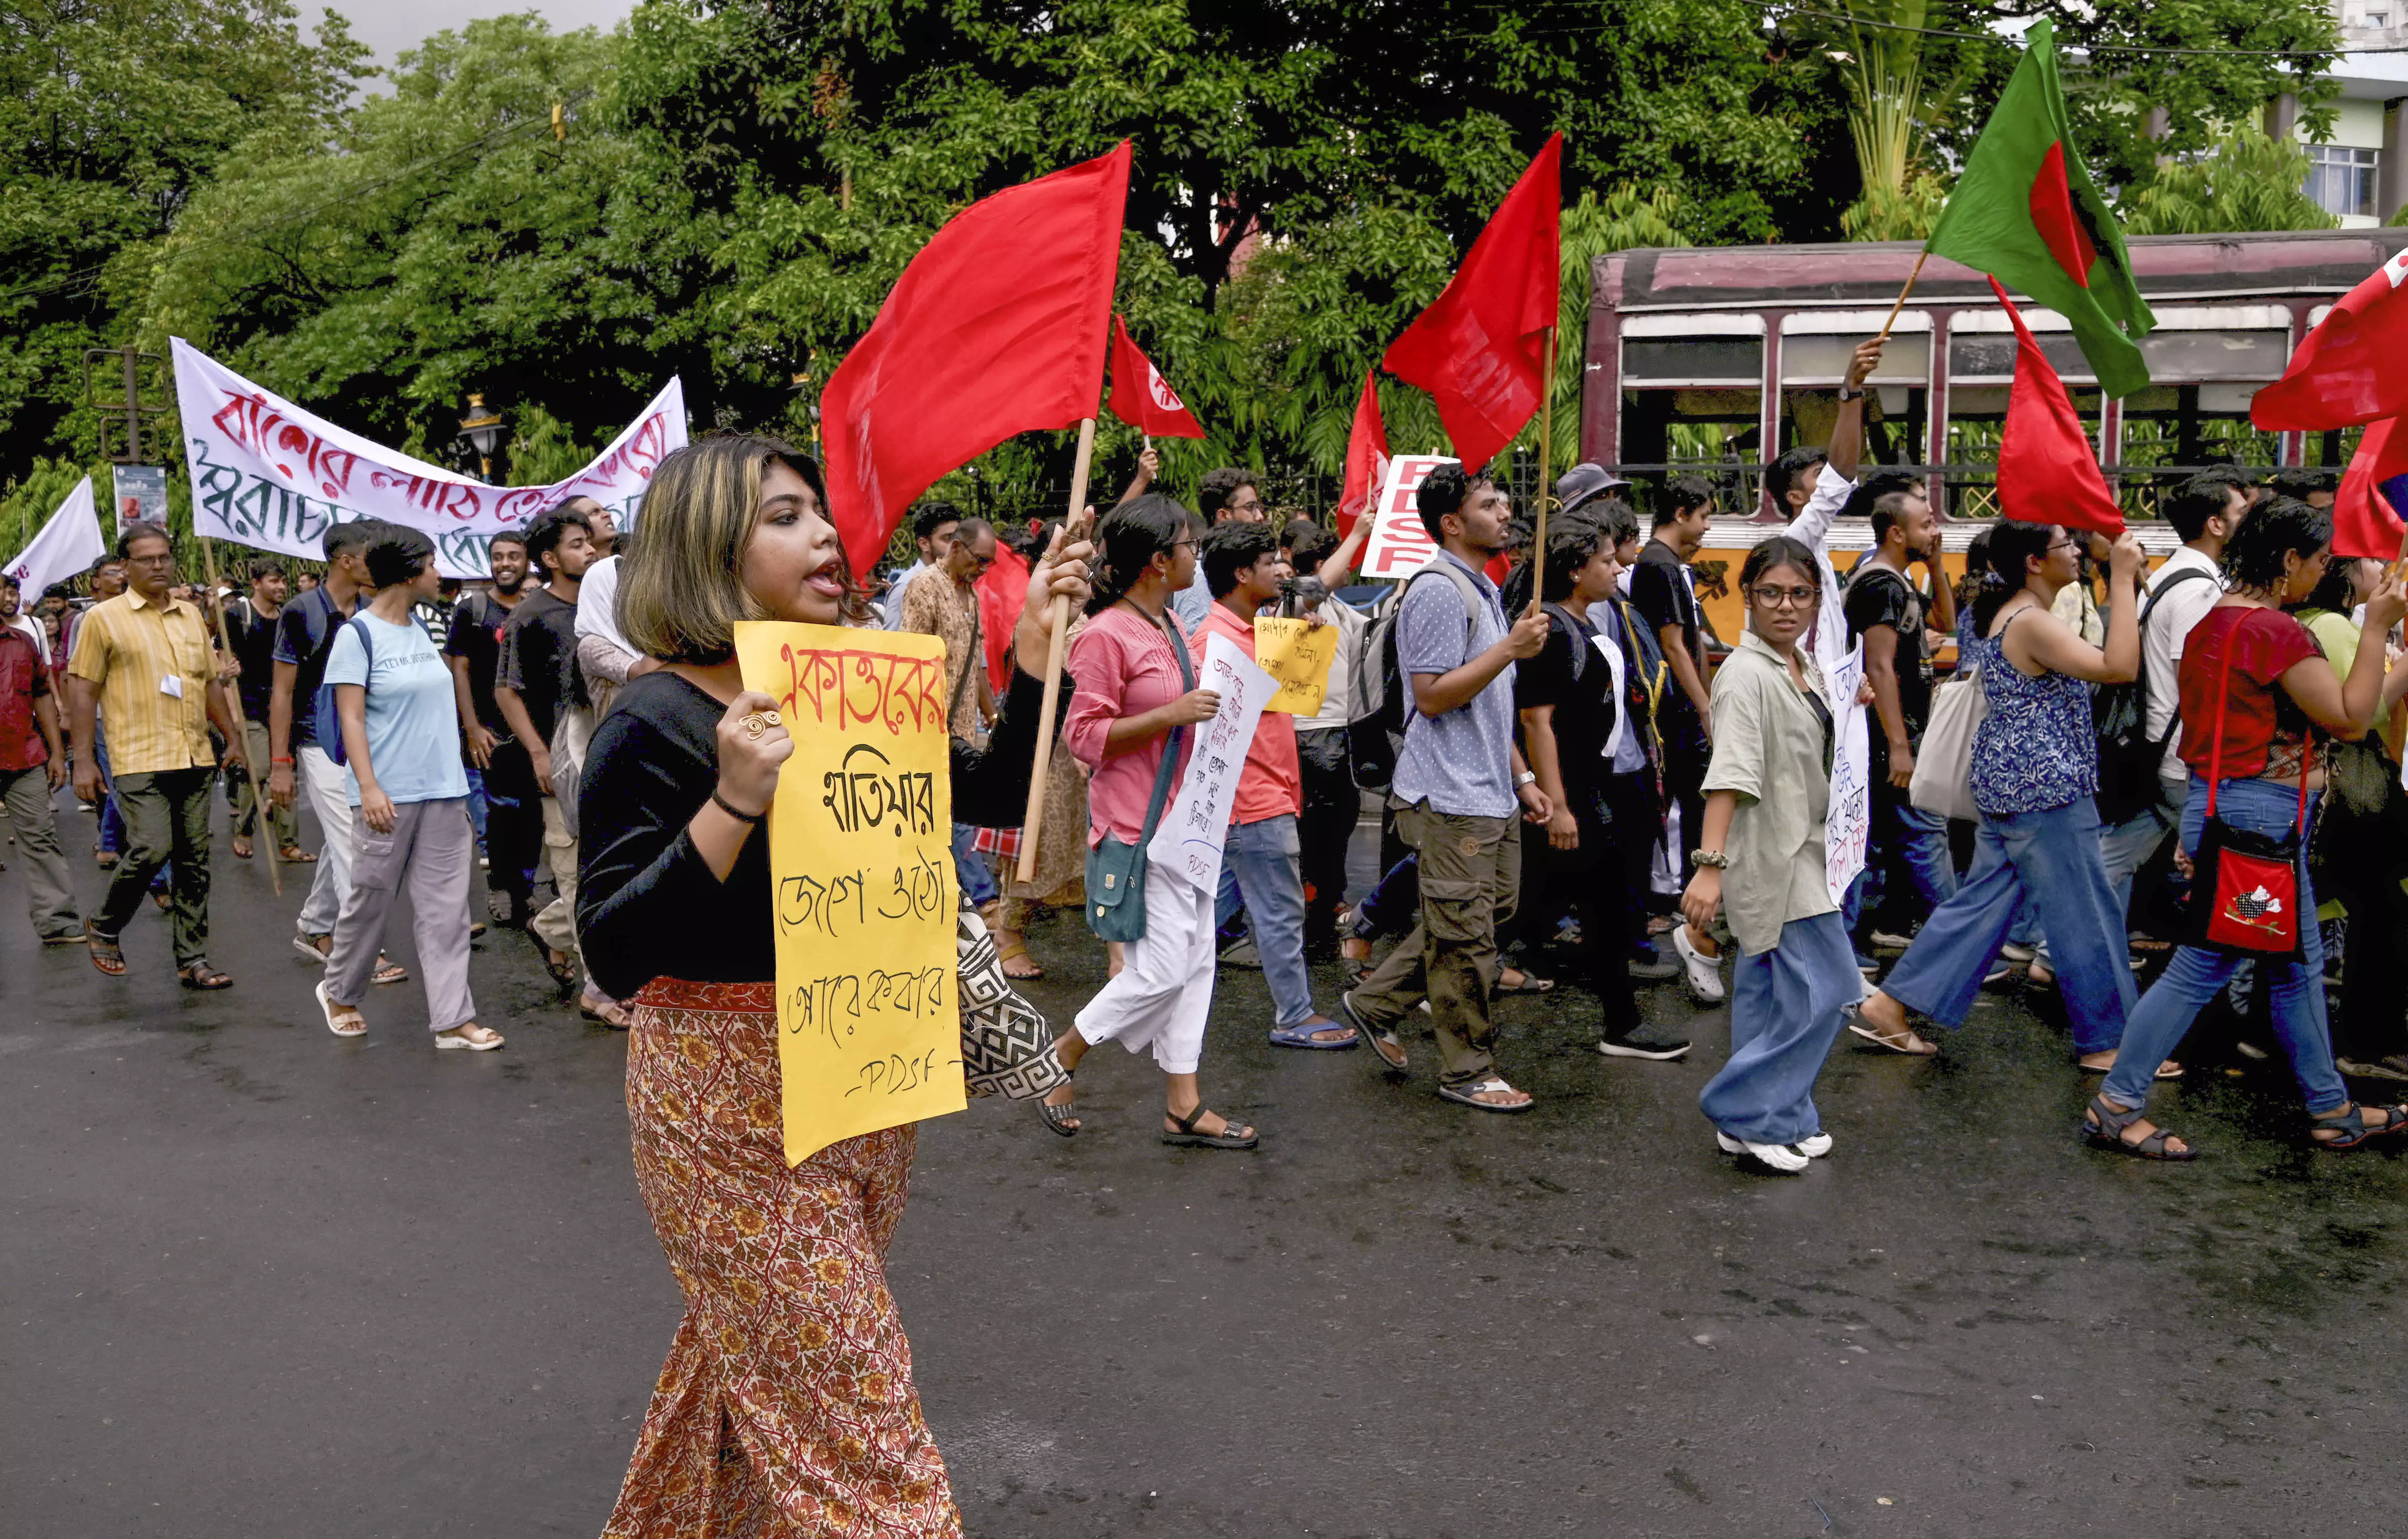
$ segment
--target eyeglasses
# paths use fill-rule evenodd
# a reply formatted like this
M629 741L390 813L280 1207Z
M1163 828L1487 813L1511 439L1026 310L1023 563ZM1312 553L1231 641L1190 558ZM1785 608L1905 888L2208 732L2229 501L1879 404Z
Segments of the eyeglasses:
M1819 597L1819 590L1812 586L1784 587L1767 584L1757 586L1750 590L1754 600L1767 608L1786 607L1805 607L1814 602Z
M2060 550L2076 550L2080 548L2075 541L2069 539L2051 543L2044 548L2046 553L2052 554Z

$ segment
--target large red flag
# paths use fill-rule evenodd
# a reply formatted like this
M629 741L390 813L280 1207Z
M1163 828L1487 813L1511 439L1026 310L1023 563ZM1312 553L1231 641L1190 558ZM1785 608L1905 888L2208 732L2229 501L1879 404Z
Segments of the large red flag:
M943 476L1017 432L1068 427L1097 413L1130 161L1126 141L1107 155L982 199L946 223L908 266L869 329L832 377L823 398L829 493L834 517L855 573L867 574L910 502Z
M2401 366L2408 349L2408 251L2403 249L2341 299L2303 342L2281 380L2258 391L2252 400L2252 421L2260 430L2328 430L2408 413L2408 369Z
M974 583L980 610L982 643L991 686L999 699L1007 693L1010 681L1010 654L1014 632L1033 574L1028 561L998 539L995 562Z
M1337 527L1341 539L1350 534L1356 520L1371 509L1386 476L1390 455L1375 384L1377 369L1368 371L1353 419L1343 467L1340 496L1336 511Z
M2095 453L2062 382L2002 287L1992 278L1990 283L2017 334L2018 355L1998 460L1998 489L2000 510L2007 518L2119 535L2126 528L2122 513L2099 467Z
M1544 337L1556 323L1560 277L1560 134L1551 137L1476 241L1444 292L1388 349L1382 365L1399 378L1431 393L1456 454L1468 467L1484 465L1522 429L1545 399Z
M1111 387L1107 408L1112 414L1150 435L1202 439L1206 435L1200 424L1156 368L1136 346L1117 310L1112 315Z
M2408 435L2399 432L2399 418L2383 418L2368 424L2339 487L2333 512L2332 555L2346 558L2369 557L2387 562L2400 558L2407 527L2397 511L2402 496L2408 495Z

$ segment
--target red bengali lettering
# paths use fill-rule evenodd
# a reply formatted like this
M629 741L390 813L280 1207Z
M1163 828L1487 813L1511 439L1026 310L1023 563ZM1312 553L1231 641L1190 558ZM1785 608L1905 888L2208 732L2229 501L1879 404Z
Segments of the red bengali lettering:
M817 723L842 730L856 726L872 726L894 738L943 726L949 717L941 659L906 657L884 652L849 649L798 651L789 644L780 649L790 681L781 707L802 715L804 706Z

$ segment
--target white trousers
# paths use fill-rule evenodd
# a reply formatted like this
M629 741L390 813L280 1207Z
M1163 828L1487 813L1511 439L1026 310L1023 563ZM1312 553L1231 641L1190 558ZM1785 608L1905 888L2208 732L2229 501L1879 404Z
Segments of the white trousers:
M356 809L350 800L351 773L345 767L334 763L322 747L302 746L296 751L297 769L323 836L312 884L297 922L300 932L311 936L333 933L351 887L351 866Z
M1149 860L1144 886L1146 929L1142 939L1125 946L1125 966L1079 1014L1074 1024L1082 1038L1091 1045L1116 1040L1134 1055L1150 1047L1159 1068L1168 1074L1194 1073L1197 1071L1217 963L1213 899L1158 862Z

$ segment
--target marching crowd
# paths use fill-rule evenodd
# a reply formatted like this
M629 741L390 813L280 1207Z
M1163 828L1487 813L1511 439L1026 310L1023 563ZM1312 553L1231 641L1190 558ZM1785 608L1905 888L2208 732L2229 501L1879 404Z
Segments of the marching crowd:
M233 853L309 870L292 941L323 970L314 994L330 1032L360 1036L372 990L407 976L383 952L394 897L407 888L436 1047L499 1048L469 986L469 942L488 922L522 928L590 1018L632 1029L627 1089L639 1187L689 1302L609 1533L712 1532L770 1508L802 1527L956 1532L881 1260L901 1214L913 1129L848 1138L790 1167L780 1138L767 810L792 741L769 698L746 690L732 655L736 622L769 618L926 631L946 649L964 1016L1043 1023L1014 986L1043 972L1026 942L1036 907L1073 908L1108 954L1108 982L1027 1063L1045 1127L1076 1137L1075 1071L1102 1042L1150 1054L1163 1076L1165 1144L1249 1150L1268 1135L1211 1107L1199 1077L1217 971L1258 967L1272 1004L1268 1041L1297 1051L1356 1051L1401 1083L1426 1019L1440 1098L1488 1114L1532 1109L1504 1065L1498 998L1553 991L1547 960L1564 958L1598 1004L1599 1053L1641 1063L1680 1058L1691 1043L1646 1006L1649 986L1672 981L1729 1011L1730 1055L1699 1093L1717 1144L1757 1172L1796 1172L1833 1149L1812 1088L1843 1028L1879 1051L1925 1057L1985 987L2023 981L2061 994L2095 1143L2157 1160L2197 1152L2144 1114L2191 1022L2220 994L2234 998L2245 1048L2287 1054L2316 1148L2344 1150L2408 1129L2408 1106L2358 1101L2346 1082L2408 1081L2408 807L2399 770L2401 576L2330 554L2329 487L2206 472L2173 490L2165 511L2183 549L2150 574L2138 539L2003 519L1981 532L1960 593L1942 570L1942 522L1917 480L1856 472L1870 342L1852 360L1829 448L1782 454L1764 480L1785 525L1750 549L1737 576L1746 628L1726 648L1704 621L1691 563L1719 506L1709 482L1679 477L1655 491L1644 531L1626 482L1585 464L1558 482L1542 544L1484 471L1441 465L1417 492L1436 556L1366 611L1340 597L1370 530L1272 524L1253 473L1212 471L1191 511L1140 476L1099 522L1000 528L935 504L911 525L921 561L882 587L846 560L815 462L771 439L713 436L661 464L631 539L591 499L571 499L491 544L489 583L451 597L423 534L369 522L327 530L323 576L293 594L276 562L251 563L247 594L192 593L165 528L129 525L81 596L0 591L0 782L37 933L118 977L146 896L163 911L184 987L234 985L208 958L212 787L230 798ZM1337 657L1319 713L1262 717L1239 778L1218 893L1202 893L1148 854L1170 790L1221 702L1199 677L1211 637L1249 654L1267 611L1338 626ZM1866 870L1835 899L1824 848L1838 741L1856 707L1869 711L1871 804ZM1054 598L1076 611L1033 881L1015 876ZM77 915L51 795L71 778L111 879L98 913ZM1383 874L1348 907L1346 846L1376 805ZM1873 542L1842 579L1829 554L1839 518L1865 518ZM1334 950L1347 986L1317 1000L1310 960ZM1842 700L1828 680L1862 643L1863 685ZM292 813L305 798L324 835L312 856ZM2292 934L2287 950L2235 938L2235 926ZM1956 683L1932 667L1954 635Z

